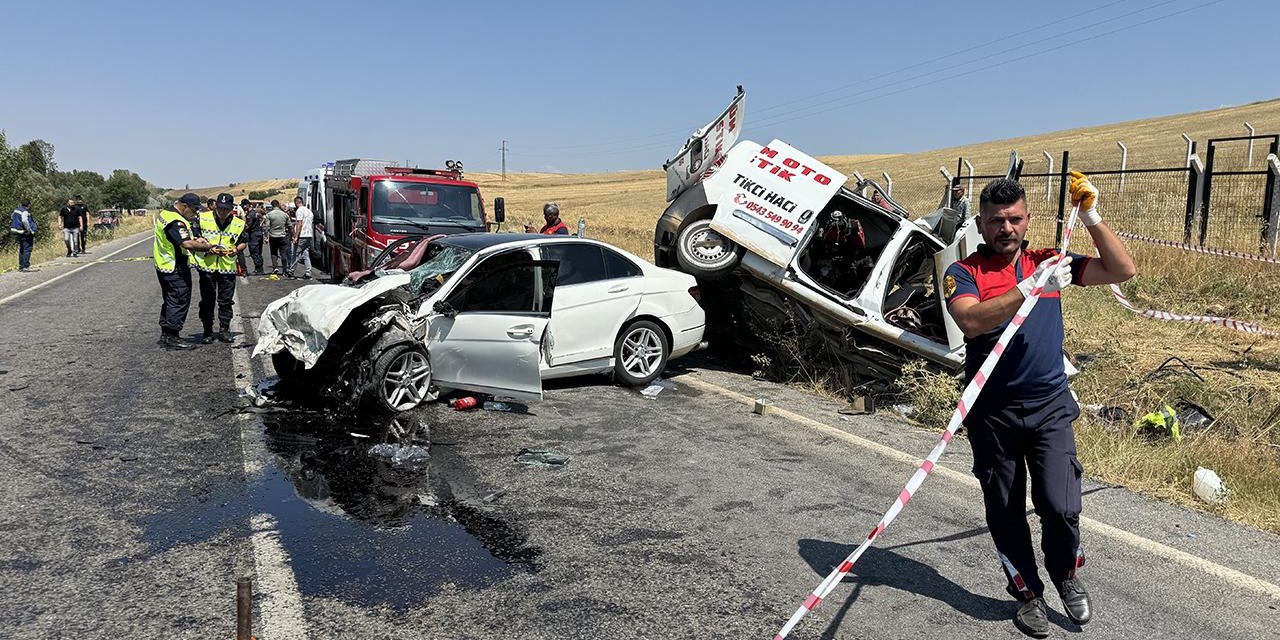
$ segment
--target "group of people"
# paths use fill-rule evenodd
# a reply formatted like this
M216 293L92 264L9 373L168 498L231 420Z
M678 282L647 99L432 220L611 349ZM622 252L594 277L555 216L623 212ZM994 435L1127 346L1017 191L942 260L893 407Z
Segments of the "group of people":
M81 196L77 195L73 198L67 200L66 205L60 209L59 216L63 231L63 239L67 250L66 257L77 257L82 254L86 254L87 238L89 228L89 210Z
M162 291L161 334L159 344L168 349L189 349L196 346L180 337L191 301L191 266L198 272L200 294L199 314L203 327L202 343L231 342L230 326L237 275L247 274L244 253L248 252L255 268L253 273L263 275L262 245L267 238L272 254L273 272L291 277L297 261L305 262L305 278L311 279L310 247L313 215L299 196L288 211L275 199L268 205L256 205L245 199L238 206L228 192L202 202L197 194L187 192L174 203L175 211L163 209L154 218L153 260ZM216 308L217 332L214 324Z

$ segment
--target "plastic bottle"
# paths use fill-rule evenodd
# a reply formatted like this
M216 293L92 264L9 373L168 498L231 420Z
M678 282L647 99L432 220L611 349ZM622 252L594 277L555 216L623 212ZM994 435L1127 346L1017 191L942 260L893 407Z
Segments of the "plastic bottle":
M459 411L468 410L474 408L479 404L477 398L468 396L469 397L457 398L451 402L451 407Z
M1223 502L1227 495L1228 491L1221 479L1215 471L1201 467L1196 470L1193 479L1193 491L1196 496L1208 503L1215 504Z

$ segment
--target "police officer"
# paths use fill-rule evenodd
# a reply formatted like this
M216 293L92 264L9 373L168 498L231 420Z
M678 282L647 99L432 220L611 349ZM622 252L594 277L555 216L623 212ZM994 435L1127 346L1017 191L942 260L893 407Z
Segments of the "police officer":
M219 330L216 336L218 340L228 343L232 342L229 329L232 316L233 299L237 274L237 256L248 246L241 239L245 225L244 219L232 214L236 203L230 193L219 193L214 203L214 211L200 212L194 230L194 235L204 240L207 246L192 254L192 260L199 274L200 298L199 311L204 330L203 339L204 344L211 344L215 337L213 330L214 308L216 304L218 310Z
M191 277L189 265L189 251L206 246L203 240L193 239L188 225L197 215L202 202L195 193L186 193L175 202L175 212L163 208L153 220L154 235L153 246L153 259L162 293L162 305L160 321L161 333L159 344L168 349L188 349L195 346L181 339L180 333L188 311L191 295Z
M241 204L244 211L245 227L245 237L247 241L248 251L254 265L254 275L260 275L264 274L262 249L263 241L263 221L264 213L260 206L245 199Z
M973 254L949 266L942 284L951 314L966 337L966 377L971 380L1041 275L1049 273L1041 298L1007 347L964 421L972 445L975 473L983 492L986 518L1007 582L1007 591L1022 603L1013 620L1026 635L1042 639L1050 633L1043 585L1039 576L1025 510L1026 483L1029 475L1034 508L1041 521L1045 568L1070 618L1081 626L1092 618L1090 598L1076 571L1084 562L1078 525L1081 508L1081 465L1077 458L1072 424L1080 411L1067 386L1062 353L1064 337L1060 293L1069 283L1086 286L1124 282L1135 274L1135 267L1121 242L1102 220L1096 209L1097 191L1083 174L1071 172L1070 195L1100 256L1096 259L1071 253L1059 260L1055 249L1028 249L1024 239L1030 222L1024 188L1011 178L992 181L981 192L978 222L984 241Z

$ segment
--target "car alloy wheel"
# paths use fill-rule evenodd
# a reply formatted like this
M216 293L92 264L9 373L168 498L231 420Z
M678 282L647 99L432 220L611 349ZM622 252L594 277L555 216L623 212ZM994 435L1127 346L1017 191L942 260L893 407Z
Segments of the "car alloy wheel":
M655 374L663 363L665 356L662 338L651 328L647 326L637 326L627 333L623 340L620 354L623 368L631 375L640 379L647 378Z
M426 398L431 380L431 369L426 354L417 349L408 349L397 355L387 368L381 385L384 404L396 411L404 411L412 409L418 405Z

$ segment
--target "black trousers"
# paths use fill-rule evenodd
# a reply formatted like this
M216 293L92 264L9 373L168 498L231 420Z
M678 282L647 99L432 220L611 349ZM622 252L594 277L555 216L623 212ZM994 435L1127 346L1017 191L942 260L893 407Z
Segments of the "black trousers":
M157 272L162 294L162 305L159 323L163 334L176 336L180 334L188 312L191 298L191 277L190 268L181 265L174 273Z
M1082 467L1077 457L1072 423L1079 415L1079 407L1066 389L1048 399L1026 402L1009 401L997 395L981 398L965 420L974 456L973 472L982 487L987 522L1007 578L1025 597L1043 595L1045 586L1039 577L1025 508L1027 481L1030 477L1032 502L1041 522L1045 569L1055 584L1072 576L1084 560L1079 533Z
M218 312L219 328L223 330L229 330L233 314L233 299L236 282L236 273L212 273L199 271L199 283L200 295L199 312L205 334L212 333L215 304Z
M247 237L248 251L254 265L254 271L258 273L263 272L264 264L262 250L263 246L263 234L260 232L250 232Z

